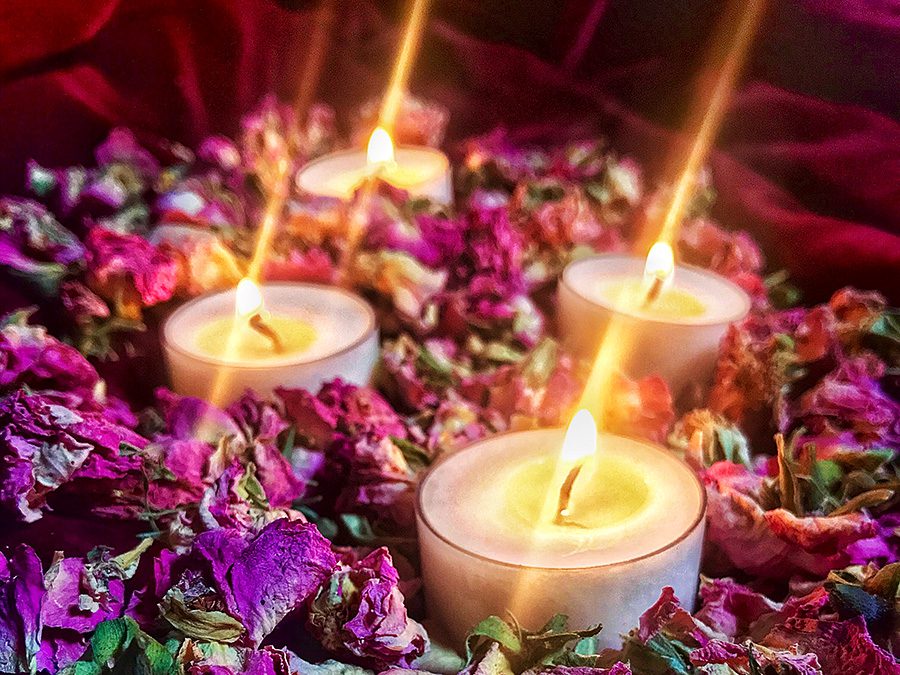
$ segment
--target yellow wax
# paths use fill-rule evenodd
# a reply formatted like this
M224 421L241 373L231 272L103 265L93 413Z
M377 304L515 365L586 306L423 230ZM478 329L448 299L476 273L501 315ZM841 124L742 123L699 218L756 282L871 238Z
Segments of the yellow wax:
M328 194L342 194L349 197L360 187L363 182L371 177L375 176L401 189L408 189L413 188L431 179L436 175L436 171L428 171L425 165L408 166L394 162L381 167L376 170L370 167L364 167L359 169L333 173L325 178L322 185L323 191Z
M589 529L602 529L613 528L640 514L650 501L649 488L641 472L624 458L604 456L601 455L587 462L575 482L570 503L570 514L565 525L555 525L548 519L547 500L550 499L550 513L554 513L561 481L554 457L547 457L527 462L513 471L505 490L505 505L512 519L521 523L524 532L542 523L547 527L570 528L574 525Z
M295 317L275 314L266 317L266 322L278 335L283 346L279 352L275 350L271 341L250 327L246 319L234 317L222 317L205 324L197 333L195 343L196 349L207 356L235 361L263 361L277 359L307 351L316 339L317 333L314 325Z
M629 279L613 283L604 289L603 295L610 300L615 308L627 312L636 312L645 316L666 319L689 318L701 316L706 312L706 304L692 293L677 287L672 287L665 290L651 303L645 305L647 288L642 279Z

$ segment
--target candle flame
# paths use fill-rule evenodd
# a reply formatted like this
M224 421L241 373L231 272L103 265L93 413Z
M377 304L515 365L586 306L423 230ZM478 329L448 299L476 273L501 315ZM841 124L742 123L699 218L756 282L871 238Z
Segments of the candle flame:
M645 282L652 285L655 281L661 281L664 287L670 286L673 280L675 271L674 254L672 247L667 243L663 241L657 241L651 248L647 256L644 271L644 276Z
M257 313L263 308L263 301L261 292L257 284L250 279L245 277L238 284L236 289L235 306L237 315L241 317L248 317Z
M561 459L568 463L576 462L591 457L596 453L598 444L597 437L597 429L594 417L589 410L582 407L573 417L566 431L561 453Z
M372 133L369 140L367 150L367 161L369 165L373 165L389 163L394 161L394 148L392 140L387 130L379 126Z

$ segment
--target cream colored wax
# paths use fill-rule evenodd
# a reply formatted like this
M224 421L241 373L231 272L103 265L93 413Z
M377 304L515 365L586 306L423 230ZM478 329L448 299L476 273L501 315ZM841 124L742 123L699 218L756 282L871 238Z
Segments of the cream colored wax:
M744 291L728 280L707 270L682 265L676 266L673 281L653 303L646 303L647 287L643 277L645 261L641 258L615 254L606 254L574 261L564 270L558 291L560 337L570 350L584 359L592 360L607 329L614 320L618 323L622 343L616 346L622 370L634 378L658 373L667 381L674 396L679 396L690 384L705 385L711 380L720 341L731 323L742 320L750 309L750 299Z
M452 189L449 159L439 150L423 147L400 147L395 149L395 157L393 161L372 165L368 163L367 155L364 150L350 150L328 154L302 168L297 177L297 184L300 189L311 194L348 200L359 187L368 179L375 176L409 192L412 197L426 197L438 203L449 204L452 200Z
M278 336L279 344L277 348L270 339L252 328L245 317L221 317L207 323L197 331L195 345L199 353L215 358L230 359L241 361L263 362L300 354L310 349L317 339L317 329L309 322L293 316L266 314L265 323Z
M172 386L176 392L224 404L237 399L248 387L265 396L279 386L307 388L315 393L323 382L338 377L355 384L367 384L378 356L378 336L373 309L361 298L338 287L300 283L272 283L261 286L266 324L278 334L283 349L277 351L270 340L250 328L247 317L236 316L234 290L202 296L182 306L167 319L163 328L163 345Z
M672 585L681 599L690 605L697 586L705 500L702 487L690 469L661 447L605 433L600 435L597 459L586 465L574 486L570 516L562 526L547 517L546 505L555 503L561 483L557 463L564 432L552 429L508 433L480 441L438 463L421 483L418 502L418 522L423 571L430 615L435 616L457 645L472 626L487 615L511 613L526 627L537 629L556 612L568 614L573 627L583 628L601 621L605 625L601 641L606 645L618 644L619 634L635 626L639 615L654 602L663 586Z

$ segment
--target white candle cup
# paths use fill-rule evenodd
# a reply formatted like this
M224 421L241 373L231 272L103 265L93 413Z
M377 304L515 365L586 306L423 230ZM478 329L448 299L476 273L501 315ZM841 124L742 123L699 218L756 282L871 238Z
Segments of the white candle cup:
M236 291L232 290L199 297L178 308L165 322L162 329L162 342L172 388L179 394L202 398L223 406L237 399L249 388L264 396L281 386L307 389L315 393L324 382L338 377L353 384L364 385L369 382L379 354L379 342L374 311L369 304L357 295L336 287L306 283L268 283L260 286L267 313L294 318L315 328L315 336L307 349L260 360L241 359L210 355L198 346L197 339L203 327L223 318L234 316Z
M413 197L424 197L441 204L451 204L453 197L450 164L446 155L438 150L421 146L402 146L395 149L393 162L389 162L380 168L369 165L366 150L349 150L332 153L311 162L301 169L297 176L297 185L303 191L314 195L349 200L362 182L372 175L378 176L395 186L405 190Z
M640 511L606 528L584 530L574 526L554 526L539 539L516 519L504 520L504 502L493 493L525 462L557 457L565 432L561 429L542 429L501 434L475 443L442 459L428 471L419 488L417 498L417 526L426 599L429 612L457 648L461 646L468 631L486 616L512 614L525 628L537 630L556 613L567 614L571 628L583 629L602 622L601 647L619 646L620 636L636 626L640 615L656 601L663 586L671 586L690 610L697 590L705 518L706 494L693 471L664 448L633 439L601 433L598 454L623 461L645 480L650 500ZM574 528L554 539L554 528ZM597 477L597 489L603 489L602 477Z
M691 266L677 265L674 275L674 288L694 296L703 306L703 312L695 316L655 316L652 310L618 306L608 289L617 283L642 279L645 261L637 257L614 254L604 254L571 262L563 272L558 289L558 313L560 337L571 353L586 359L594 359L608 325L614 319L620 323L626 344L617 346L622 370L634 378L658 373L666 380L673 395L678 397L690 383L707 384L712 378L720 342L731 323L743 320L752 305L749 296L734 283L707 270Z

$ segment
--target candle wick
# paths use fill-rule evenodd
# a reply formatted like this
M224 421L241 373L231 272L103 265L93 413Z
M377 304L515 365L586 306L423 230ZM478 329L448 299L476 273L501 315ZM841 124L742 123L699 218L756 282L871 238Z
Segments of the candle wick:
M270 341L275 352L279 353L283 351L283 345L279 335L271 326L266 323L261 314L257 312L250 317L249 324L252 329Z
M560 489L559 497L556 514L554 522L558 525L562 525L569 524L567 519L571 514L570 504L573 487L584 464L580 462L570 470Z
M645 297L643 305L645 308L655 302L659 297L663 289L665 279L659 275L654 275L652 283Z

